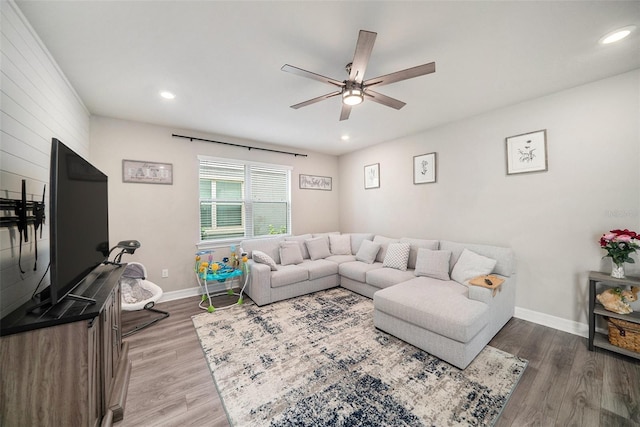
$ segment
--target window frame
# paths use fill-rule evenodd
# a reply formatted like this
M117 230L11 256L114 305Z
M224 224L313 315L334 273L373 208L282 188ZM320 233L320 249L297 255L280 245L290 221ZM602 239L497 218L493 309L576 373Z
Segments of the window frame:
M279 170L286 172L287 188L286 194L287 200L287 224L289 225L287 233L277 235L280 236L290 236L292 228L291 218L292 206L292 166L286 165L218 157L203 155L198 155L198 171L196 185L198 193L198 241L196 245L198 249L202 249L226 247L238 243L243 240L264 238L270 235L264 235L256 236L248 235L252 233L253 220L249 221L246 216L252 209L246 207L255 201L252 201L250 171L252 166L261 167ZM203 199L200 192L200 170L202 161L218 162L223 163L241 166L244 168L244 187L242 193L242 211L244 235L240 237L233 237L208 240L202 240L201 227L201 218L200 207Z

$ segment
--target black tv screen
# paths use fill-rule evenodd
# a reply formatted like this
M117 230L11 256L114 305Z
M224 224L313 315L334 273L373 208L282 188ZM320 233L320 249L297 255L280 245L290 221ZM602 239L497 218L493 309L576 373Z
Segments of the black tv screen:
M54 138L52 142L51 156L50 197L50 277L49 296L53 306L71 292L88 274L105 260L109 252L108 231L108 199L107 176L60 141Z

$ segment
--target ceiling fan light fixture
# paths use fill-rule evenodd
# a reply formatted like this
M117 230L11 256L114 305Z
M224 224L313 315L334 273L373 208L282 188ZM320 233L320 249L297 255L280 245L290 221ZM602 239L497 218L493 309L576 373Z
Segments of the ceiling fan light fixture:
M364 98L362 89L358 88L351 88L345 90L342 95L342 100L344 104L352 106L357 105L363 102Z

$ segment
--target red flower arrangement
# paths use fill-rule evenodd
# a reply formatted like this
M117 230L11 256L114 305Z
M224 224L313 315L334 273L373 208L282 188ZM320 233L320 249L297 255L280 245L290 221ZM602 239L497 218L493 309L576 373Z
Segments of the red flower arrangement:
M607 251L607 255L604 257L611 257L614 263L619 266L625 262L632 263L636 262L629 256L637 251L640 247L638 243L638 239L640 236L636 232L625 229L623 230L617 229L605 234L600 238L600 246Z

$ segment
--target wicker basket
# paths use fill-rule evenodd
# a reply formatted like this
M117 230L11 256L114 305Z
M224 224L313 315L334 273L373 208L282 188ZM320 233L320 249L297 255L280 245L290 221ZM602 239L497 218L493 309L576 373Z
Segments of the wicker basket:
M634 323L619 319L609 318L607 316L608 330L608 335L610 343L616 346L621 347L636 352L640 352L640 324Z

